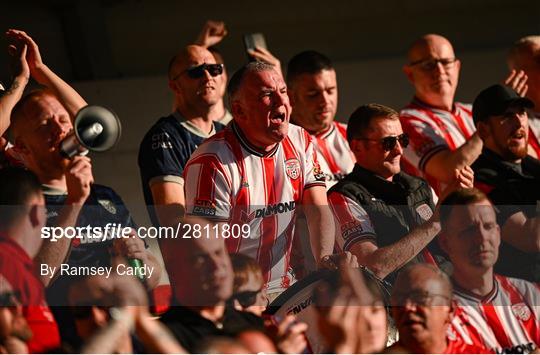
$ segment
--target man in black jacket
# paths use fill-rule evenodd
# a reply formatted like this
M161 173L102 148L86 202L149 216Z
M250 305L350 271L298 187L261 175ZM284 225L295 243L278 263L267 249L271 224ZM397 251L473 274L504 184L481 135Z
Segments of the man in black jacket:
M401 172L400 163L403 150L409 143L409 137L403 133L397 112L390 108L377 104L368 104L358 108L349 119L347 131L347 139L356 158L356 164L352 172L329 191L329 199L336 220L337 236L336 240L339 247L356 255L359 264L365 265L381 278L385 278L412 260L435 263L435 258L426 248L440 230L439 222L432 216L435 209L432 190L425 180ZM472 185L472 171L466 167L456 172L457 183L464 187Z
M540 282L540 220L537 215L540 197L540 161L528 155L527 143L529 134L527 109L533 108L533 102L527 98L520 97L515 91L501 85L493 85L480 93L474 101L473 116L479 133L484 143L482 154L472 166L476 177L475 186L485 192L497 207L498 213L497 219L501 229L502 241L499 259L496 265L496 271L503 275L521 278L535 282Z

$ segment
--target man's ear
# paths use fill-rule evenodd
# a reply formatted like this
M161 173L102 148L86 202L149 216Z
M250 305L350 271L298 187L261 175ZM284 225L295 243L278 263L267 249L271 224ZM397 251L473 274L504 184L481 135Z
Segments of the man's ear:
M478 134L480 138L484 141L485 140L491 135L491 131L488 123L481 121L483 122L478 122L477 127Z
M461 61L458 59L457 58L455 64L459 73L461 66Z
M349 143L350 148L353 153L358 153L362 151L364 147L363 146L363 142L357 139L352 139Z
M231 102L231 112L234 118L237 119L243 120L245 118L245 114L243 108L241 104L238 100L235 100Z
M451 299L450 302L450 308L448 316L446 321L449 326L451 324L456 312L457 307L456 303L454 299Z
M35 204L30 205L29 216L32 226L40 226L45 225L45 221L42 220L44 215L46 215L41 213L41 209L46 207Z
M171 90L175 93L181 93L181 87L176 80L169 79L168 81L168 85Z
M404 74L405 74L410 83L414 84L413 72L412 67L406 64L402 66L402 70Z

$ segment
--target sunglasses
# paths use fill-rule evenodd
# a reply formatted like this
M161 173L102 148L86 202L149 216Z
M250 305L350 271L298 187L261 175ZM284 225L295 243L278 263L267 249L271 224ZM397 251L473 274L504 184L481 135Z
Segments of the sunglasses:
M187 73L188 76L193 79L197 79L201 78L205 76L205 70L213 77L215 77L222 74L224 69L224 64L208 64L204 63L204 64L190 68L182 72L173 78L175 80L184 73Z
M258 294L262 291L262 287L261 289L254 291L244 291L234 294L232 298L237 300L242 307L245 308L249 307L255 304L256 303Z
M442 58L440 59L433 59L421 60L413 62L408 65L413 66L418 66L421 70L426 71L431 71L437 68L437 67L440 62L445 69L449 69L450 68L454 65L457 60L457 58Z
M409 137L407 133L403 133L403 134L396 136L388 136L381 139L379 139L355 138L359 140L372 141L381 142L383 150L386 151L390 151L392 150L396 147L398 140L402 148L406 148L409 144Z

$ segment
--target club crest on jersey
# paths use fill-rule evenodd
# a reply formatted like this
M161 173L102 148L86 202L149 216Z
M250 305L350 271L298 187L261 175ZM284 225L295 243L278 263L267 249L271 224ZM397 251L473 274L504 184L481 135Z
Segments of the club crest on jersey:
M422 219L426 221L433 216L433 212L429 205L428 205L424 203L417 207L416 210L419 215Z
M522 303L518 303L511 306L512 311L515 316L522 321L527 321L529 320L531 316L531 312L529 308L526 304Z
M108 200L106 200L98 199L98 203L110 213L112 214L116 214L117 210L116 207L112 201Z
M301 171L299 159L293 158L286 161L285 162L285 169L287 176L294 180L298 179L300 176Z

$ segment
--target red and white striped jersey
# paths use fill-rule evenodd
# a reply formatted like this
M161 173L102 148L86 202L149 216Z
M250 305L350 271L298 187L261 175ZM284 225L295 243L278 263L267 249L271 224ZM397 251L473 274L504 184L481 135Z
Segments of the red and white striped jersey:
M317 158L310 135L303 128L290 124L288 136L271 151L263 155L247 141L234 123L204 142L192 155L184 171L186 202L186 214L227 221L231 226L249 224L251 232L249 238L228 238L226 242L229 252L240 252L256 259L262 269L269 292L281 292L292 283L289 260L295 225L296 207L302 201L304 189L315 186L325 186L324 177L317 162Z
M362 206L350 198L336 192L331 192L328 196L328 201L334 216L336 231L336 246L341 251L349 251L353 245L359 242L370 241L377 245L375 229L367 212Z
M444 186L433 177L425 172L425 165L433 155L445 149L456 150L472 136L476 130L472 117L472 110L471 105L456 102L452 112L431 107L415 98L408 106L401 110L400 117L403 130L410 135L410 144L405 150L401 161L404 171L412 175L423 177L434 189L438 195Z
M529 353L540 345L540 286L524 280L495 275L494 290L482 299L456 287L454 291L454 298L457 304L456 314L452 322L452 327L456 334L464 339L465 343L478 345L488 348L496 353Z
M529 155L530 155L537 159L540 159L540 114L535 116L530 116L528 121L529 125L529 136L528 140L529 146Z
M346 175L352 171L355 163L355 158L349 147L346 135L347 125L340 123L334 121L332 125L329 129L322 133L312 136L318 159L321 169L326 177L326 186L328 190L331 187Z

